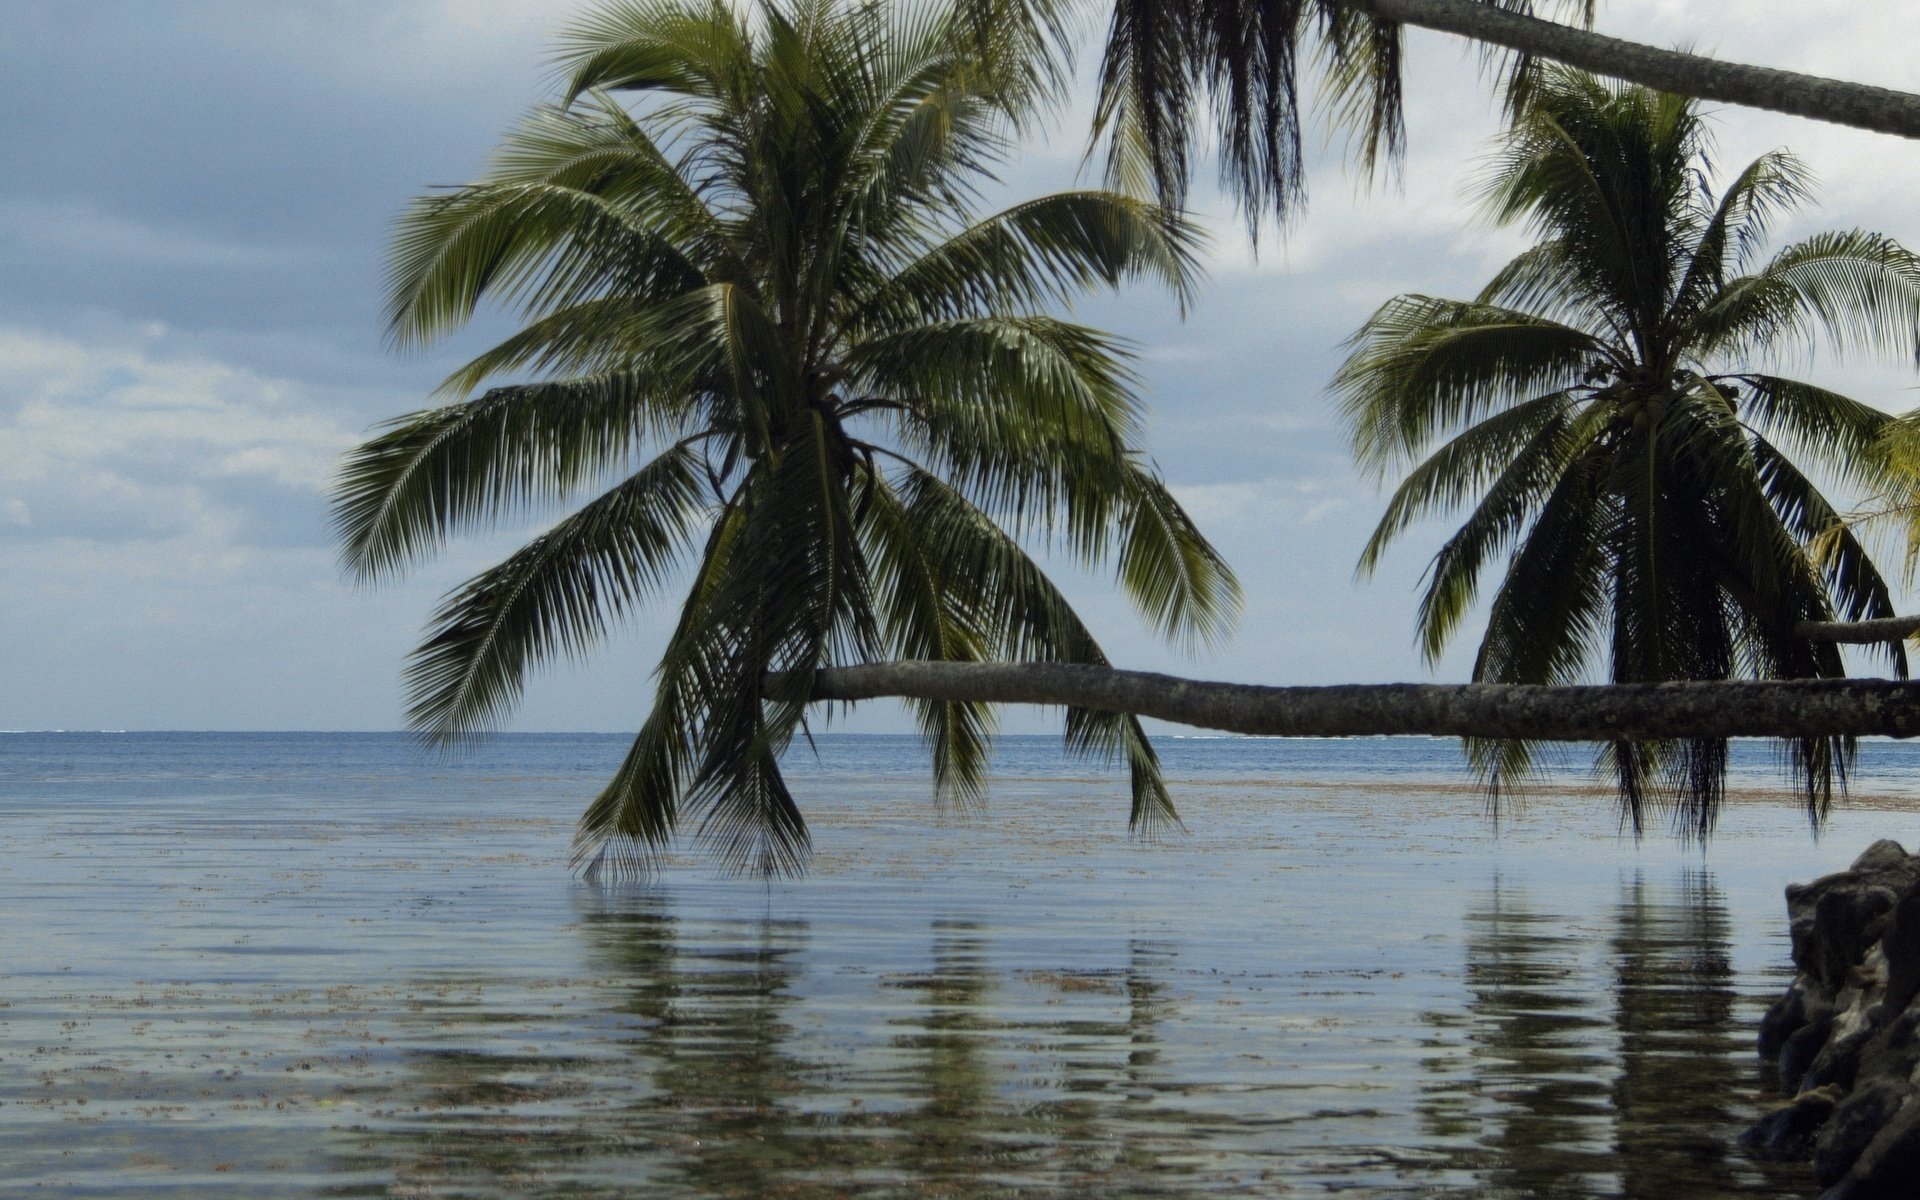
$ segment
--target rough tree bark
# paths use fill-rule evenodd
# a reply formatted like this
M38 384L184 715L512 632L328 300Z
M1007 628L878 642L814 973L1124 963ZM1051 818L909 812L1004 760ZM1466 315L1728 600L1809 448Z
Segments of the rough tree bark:
M1903 640L1920 632L1920 616L1905 615L1879 619L1850 622L1802 622L1795 627L1795 633L1803 639L1844 644L1873 644Z
M1408 684L1277 687L1190 680L1156 673L1077 665L920 662L890 662L827 669L816 676L815 700L854 701L885 697L1080 707L1132 713L1197 727L1247 734L1285 736L1440 735L1585 741L1690 737L1876 735L1904 738L1920 735L1920 683L1880 680L1682 682L1564 687L1479 684Z
M1721 61L1709 57L1658 48L1503 10L1478 0L1350 0L1355 7L1382 19L1452 34L1670 92L1769 110L1911 138L1920 138L1920 95L1789 71Z

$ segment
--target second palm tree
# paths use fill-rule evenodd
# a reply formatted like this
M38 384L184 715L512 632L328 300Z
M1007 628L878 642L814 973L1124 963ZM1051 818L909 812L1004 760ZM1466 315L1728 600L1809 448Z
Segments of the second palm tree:
M1427 515L1469 505L1467 519L1431 562L1419 611L1420 643L1436 659L1474 609L1481 578L1505 558L1473 670L1476 681L1511 683L1826 678L1846 673L1837 647L1796 636L1797 622L1891 616L1888 585L1804 467L1816 468L1849 487L1879 482L1888 415L1862 402L1767 368L1782 353L1822 337L1834 347L1914 356L1920 319L1920 260L1886 237L1866 232L1823 233L1762 258L1768 225L1807 199L1808 177L1784 151L1758 157L1716 193L1710 181L1708 132L1692 101L1553 68L1515 124L1486 181L1485 198L1496 220L1529 223L1542 239L1510 263L1470 302L1406 294L1387 303L1358 332L1336 381L1359 461L1382 474L1408 468L1360 562L1370 572L1393 539ZM1683 831L1705 836L1725 790L1727 744L1710 740L1672 743L1612 742L1603 753L1636 830L1650 805L1671 804ZM1787 747L1810 806L1819 814L1845 779L1852 740L1807 738ZM1468 747L1497 797L1530 766L1527 742L1482 741ZM1890 665L1904 674L1904 655L1894 645Z

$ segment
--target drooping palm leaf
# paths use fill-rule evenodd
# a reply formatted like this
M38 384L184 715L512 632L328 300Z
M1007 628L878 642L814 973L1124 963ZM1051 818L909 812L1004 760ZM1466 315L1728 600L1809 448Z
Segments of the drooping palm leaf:
M1153 625L1175 640L1218 636L1239 602L1233 576L1140 452L1141 408L1125 345L1050 311L1092 290L1148 277L1186 300L1196 280L1197 229L1138 193L1072 190L981 215L975 194L1059 76L1041 55L1063 32L1045 0L1008 1L1006 23L935 3L872 6L793 0L744 11L705 0L626 0L594 10L562 40L563 99L535 110L475 183L416 202L394 238L389 300L394 340L413 346L457 328L488 302L517 313L522 327L448 377L445 406L403 418L348 457L335 502L348 564L379 578L421 559L451 533L592 495L581 508L446 598L410 668L415 728L454 741L499 721L542 661L582 654L690 560L692 579L654 676L652 707L622 765L582 818L575 860L590 872L649 869L680 827L692 827L728 869L786 873L804 863L810 835L780 761L804 725L817 671L887 653L952 662L999 658L1104 664L1098 643L1020 543L1029 536L1106 567ZM1128 763L1135 828L1172 820L1172 804L1139 721L1115 714L1068 713L1068 746ZM938 796L971 803L982 790L993 714L981 705L921 705Z

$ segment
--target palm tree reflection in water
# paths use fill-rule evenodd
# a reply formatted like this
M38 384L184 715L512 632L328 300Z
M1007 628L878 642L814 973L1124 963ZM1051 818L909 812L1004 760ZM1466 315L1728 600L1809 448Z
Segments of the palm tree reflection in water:
M1075 994L1101 996L1100 1012L1088 1015L1073 1005L1064 1016L1031 1017L1020 1003L995 1003L999 974L990 964L985 932L972 922L935 921L932 973L899 981L923 1000L916 1011L895 1019L895 1046L914 1052L900 1085L918 1104L897 1119L902 1169L931 1195L960 1197L1002 1196L1028 1188L1095 1194L1116 1188L1176 1193L1183 1171L1164 1152L1191 1138L1176 1114L1156 1105L1163 1093L1154 1071L1170 950L1156 942L1134 941L1124 971L1093 974L1028 973L1016 982L1056 992L1042 1006ZM1125 1013L1116 1020L1111 1012L1124 995Z
M1473 1194L1589 1200L1718 1200L1739 1196L1803 1197L1812 1181L1804 1171L1755 1165L1734 1151L1734 1138L1768 1096L1749 1044L1757 1009L1736 991L1730 949L1730 921L1721 894L1705 872L1686 872L1675 887L1650 884L1642 874L1624 882L1605 934L1570 914L1538 910L1525 893L1496 884L1468 917L1466 1015L1432 1015L1440 1028L1463 1031L1469 1060L1464 1088L1456 1078L1430 1084L1423 1108L1431 1135L1455 1142L1454 1166L1476 1177ZM1596 976L1612 982L1612 1015L1593 999ZM1437 1057L1435 1072L1458 1072L1460 1064Z
M1695 1200L1778 1187L1784 1195L1805 1196L1814 1190L1804 1171L1769 1170L1736 1152L1733 1139L1753 1118L1755 1106L1770 1102L1772 1088L1751 1048L1759 1010L1740 1000L1730 953L1731 923L1724 902L1709 873L1689 871L1678 888L1661 888L1638 875L1623 888L1613 939L1620 1069L1612 1089L1622 1194L1633 1198Z
M1113 966L1075 972L1020 968L1048 953L989 923L935 918L920 935L850 927L830 942L802 920L712 918L654 896L593 895L579 920L588 977L515 992L496 981L419 1012L386 1122L368 1131L332 1194L701 1197L996 1197L1038 1195L1219 1196L1281 1188L1362 1188L1371 1195L1653 1200L1804 1196L1810 1180L1798 1169L1770 1174L1727 1149L1765 1092L1747 1045L1755 1004L1736 990L1726 906L1708 875L1689 874L1670 887L1629 878L1612 909L1570 916L1498 882L1467 913L1464 1007L1426 1017L1430 1047L1421 1079L1393 1080L1363 1050L1418 1036L1411 1017L1358 1026L1330 1010L1323 982L1269 986L1287 972L1228 975L1178 963L1171 942L1116 943ZM1281 1056L1313 1012L1337 1017L1299 1063ZM1309 1063L1336 1041L1355 1066L1328 1088ZM1364 1110L1328 1102L1358 1086L1376 1097Z
M577 1196L617 1195L643 1185L655 1195L701 1197L1000 1196L1059 1191L1183 1194L1183 1169L1160 1159L1185 1132L1183 1115L1158 1107L1156 1023L1164 1009L1170 951L1153 943L1135 943L1123 969L1087 973L1009 972L991 963L986 932L963 921L932 922L930 970L906 974L850 972L849 992L816 962L802 1001L807 922L680 920L663 901L595 898L581 917L591 972L608 986L606 1010L589 1019L520 1012L488 1014L506 1038L576 1037L582 1053L413 1049L394 1109L426 1114L362 1132L369 1140L351 1169L371 1185L384 1173L397 1184L374 1194ZM423 1043L449 1024L449 1012L436 1011Z

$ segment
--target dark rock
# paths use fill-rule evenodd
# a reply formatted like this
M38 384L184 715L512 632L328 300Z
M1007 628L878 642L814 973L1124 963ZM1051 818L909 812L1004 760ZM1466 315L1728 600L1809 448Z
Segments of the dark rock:
M1837 992L1848 985L1852 968L1859 963L1877 939L1869 930L1875 919L1891 911L1899 895L1888 887L1869 886L1831 889L1819 898L1815 910L1811 937L1809 970L1827 991Z
M1755 1157L1776 1161L1803 1161L1810 1157L1818 1131L1831 1115L1844 1093L1843 1089L1831 1085L1806 1092L1764 1116L1741 1135L1739 1144Z
M1855 1085L1863 1051L1877 1032L1872 1026L1864 1026L1842 1036L1830 1036L1796 1085L1803 1092L1836 1085L1844 1092Z
M1885 840L1868 848L1848 871L1786 889L1796 979L1763 1019L1759 1039L1762 1055L1776 1055L1782 1087L1802 1094L1755 1123L1742 1137L1743 1146L1760 1158L1793 1158L1810 1152L1817 1178L1829 1190L1821 1200L1920 1200L1920 856L1909 856L1899 844Z
M1872 1139L1844 1178L1827 1196L1838 1194L1842 1200L1911 1200L1920 1193L1920 1104L1908 1103Z
M1910 1007L1882 1027L1862 1051L1862 1066L1858 1077L1862 1082L1871 1079L1912 1086L1916 1069L1920 1067L1920 1007Z
M1806 990L1797 979L1762 1018L1758 1042L1758 1052L1763 1059L1772 1059L1779 1055L1788 1038L1809 1023Z
M1892 908L1893 901L1920 882L1920 857L1893 854L1898 844L1882 841L1860 856L1859 862L1871 864L1868 868L1826 876L1807 884L1793 884L1786 889L1794 963L1801 973L1814 977L1831 992L1841 986L1846 968L1859 959L1867 924ZM1828 939L1837 934L1853 951L1850 960L1845 950L1830 947ZM1822 905L1827 905L1825 920L1819 919Z
M1857 857L1849 869L1852 873L1880 871L1890 867L1902 866L1909 856L1900 843L1890 839L1881 839L1871 845Z
M1905 1102L1908 1088L1884 1078L1863 1082L1835 1106L1829 1119L1820 1129L1816 1141L1813 1161L1816 1175L1822 1185L1830 1186L1838 1183L1851 1171L1875 1137Z
M1780 1089L1784 1095L1793 1095L1798 1091L1809 1070L1824 1048L1833 1025L1832 1012L1826 1012L1808 1023L1787 1039L1780 1053L1778 1066Z
M1881 943L1886 957L1888 974L1887 991L1884 1002L1889 1013L1901 1012L1908 1008L1920 992L1920 883L1904 892L1890 916Z

